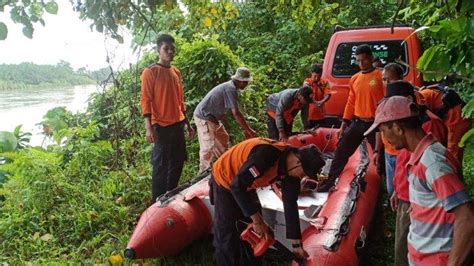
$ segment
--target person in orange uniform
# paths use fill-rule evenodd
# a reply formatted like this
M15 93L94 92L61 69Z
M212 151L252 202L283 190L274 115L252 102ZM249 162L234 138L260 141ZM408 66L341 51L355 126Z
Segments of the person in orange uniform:
M305 129L309 129L318 126L326 126L325 119L324 104L329 100L331 95L329 85L327 81L321 79L323 67L322 64L313 64L311 67L311 77L304 80L304 85L307 85L311 87L313 91L313 97L314 103L309 104L301 111L307 113L307 120L303 121Z
M387 192L389 197L389 199L393 192L393 178L395 170L397 152L395 148L387 141L381 133L376 133L376 147L374 152L374 156L373 160L378 169L380 160L379 156L383 154L385 158L384 162L385 164L385 172ZM399 65L395 63L388 63L383 69L382 74L382 78L385 90L387 90L387 84L399 80L403 80L403 68Z
M304 86L298 89L288 89L269 95L266 101L266 107L268 118L267 124L269 137L276 140L286 141L292 132L292 127L294 119L301 109L304 109L306 105L313 102L313 95L312 88L308 86ZM308 119L302 113L302 121L306 121Z
M215 254L216 264L220 266L241 265L255 265L256 262L251 253L249 246L239 240L239 233L236 228L236 220L247 220L253 222L253 231L267 239L271 235L270 229L263 219L261 212L261 208L256 191L258 187L265 187L275 182L281 182L283 204L287 231L286 236L291 240L294 254L302 259L308 256L302 245L297 201L300 190L300 181L304 177L314 178L324 165L324 161L321 153L315 145L309 145L298 149L283 142L262 138L253 138L241 142L225 152L213 165L211 177L211 195L213 195L214 209L214 221L213 226Z
M384 96L384 91L382 79L382 71L373 66L373 58L372 51L369 45L364 44L357 47L355 51L356 60L361 71L353 75L349 83L349 94L343 117L343 121L339 133L340 140L336 149L334 157L328 175L328 179L319 188L320 191L326 191L333 187L336 180L340 175L348 161L349 157L353 154L364 138L364 132L373 124L377 104ZM366 137L373 148L375 148L375 133L373 132Z
M161 195L177 186L182 170L184 162L187 157L184 132L184 125L186 124L190 138L194 137L194 131L186 118L183 88L180 71L175 67L170 65L175 56L176 48L174 39L171 35L165 34L161 34L157 40L157 47L159 55L159 61L151 66L145 68L141 76L141 106L143 115L145 119L146 139L147 143L154 143L152 154L152 197L153 201Z
M462 117L462 110L464 103L454 91L449 89L445 90L443 84L435 84L420 89L420 93L423 97L425 103L431 111L439 116L443 121L448 131L448 135L447 150L462 164L463 151L462 148L458 145L461 138L472 126L472 119Z

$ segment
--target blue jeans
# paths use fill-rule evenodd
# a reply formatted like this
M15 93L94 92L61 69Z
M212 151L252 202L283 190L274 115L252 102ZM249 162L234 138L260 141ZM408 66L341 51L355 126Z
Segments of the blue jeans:
M393 179L395 170L396 160L396 155L392 155L385 153L385 161L386 179L386 183L388 195L391 196L394 190L393 185Z

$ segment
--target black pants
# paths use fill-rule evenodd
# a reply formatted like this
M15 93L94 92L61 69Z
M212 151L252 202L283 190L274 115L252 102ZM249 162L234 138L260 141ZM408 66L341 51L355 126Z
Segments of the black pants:
M321 127L326 127L326 123L325 119L320 119L322 120L309 120L308 122L308 126L310 129L316 127L316 126Z
M331 165L328 176L332 180L338 178L341 173L346 165L350 156L353 154L364 138L365 131L369 129L373 122L366 122L359 119L353 119L351 123L344 133L337 146L335 151L334 158ZM367 136L367 138L372 148L375 148L375 132L373 132Z
M152 192L153 202L158 197L168 191L177 187L182 171L184 163L187 157L184 132L184 122L180 122L169 126L163 127L155 124L153 127L158 137L154 144L151 161L153 169L152 172Z
M237 221L242 220L250 223L251 219L245 217L230 191L216 184L214 180L212 180L211 190L213 188L214 210L213 233L214 234L213 245L215 249L215 261L217 266L252 265L260 265L261 263L260 259L254 257L253 252L249 244L240 240L240 235L245 227L241 225L242 229L238 229Z
M279 140L279 131L276 125L276 123L275 119L274 119L267 114L268 119L267 120L268 134L270 139ZM288 125L285 122L284 129L287 136L288 137L291 135L292 131L292 124Z

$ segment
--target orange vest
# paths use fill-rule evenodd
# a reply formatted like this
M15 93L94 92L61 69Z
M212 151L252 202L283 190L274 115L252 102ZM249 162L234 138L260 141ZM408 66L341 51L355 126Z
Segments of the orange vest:
M321 101L326 95L330 94L330 91L328 82L324 80L320 80L319 82L313 82L312 78L308 78L304 80L304 83L308 84L312 87L313 91L313 99L316 101ZM308 116L308 120L320 120L325 118L325 113L324 106L319 107L314 104L309 104Z
M253 138L244 141L234 146L221 155L217 161L213 164L212 173L214 179L216 183L225 188L230 189L230 186L233 180L237 175L241 167L247 160L253 148L259 145L271 145L281 151L285 150L289 146L285 143L263 138ZM278 174L278 159L271 168L266 170L264 173L260 173L259 177L255 179L250 189L255 189L259 187L264 187L270 185L277 176Z
M292 104L289 108L284 111L283 115L285 122L287 125L291 125L292 124L295 117L294 112L301 110L302 106L303 106L299 100L295 97ZM267 111L268 115L274 119L276 118L276 113L272 111Z

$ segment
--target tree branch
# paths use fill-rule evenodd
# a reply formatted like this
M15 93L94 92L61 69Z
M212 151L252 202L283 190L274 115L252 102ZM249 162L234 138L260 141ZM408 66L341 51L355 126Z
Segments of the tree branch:
M444 76L448 76L448 75L453 77L456 79L458 79L472 83L474 83L474 79L472 78L462 76L456 73L446 73L438 71L428 70L422 70L401 60L402 59L395 59L395 62L404 66L408 68L414 69L416 71L420 73L433 74L440 74Z

